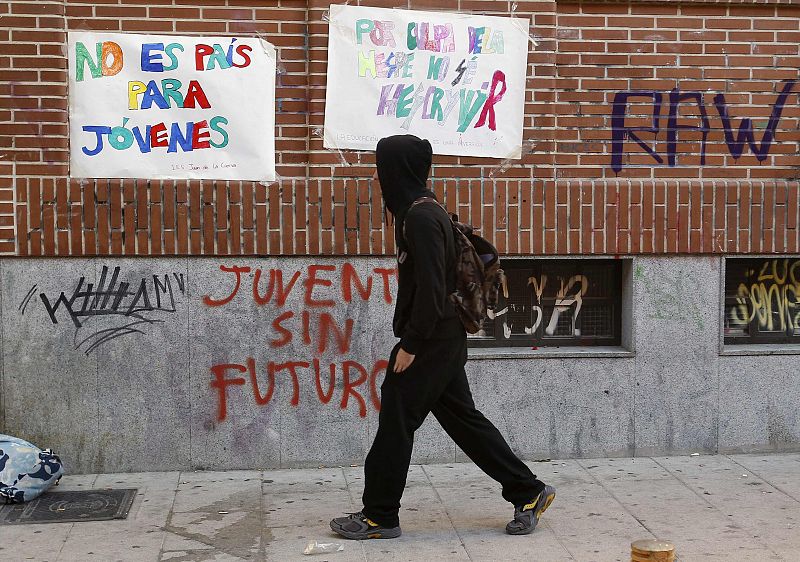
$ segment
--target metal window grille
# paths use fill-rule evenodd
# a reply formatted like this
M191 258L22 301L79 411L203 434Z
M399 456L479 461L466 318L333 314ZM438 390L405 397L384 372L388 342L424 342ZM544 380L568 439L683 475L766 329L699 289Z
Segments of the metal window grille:
M506 260L501 261L507 280L492 318L485 318L481 332L469 338L471 347L535 347L619 345L621 328L621 262L617 260Z
M768 258L727 258L725 264L724 325L724 344L775 344L800 343L800 256Z

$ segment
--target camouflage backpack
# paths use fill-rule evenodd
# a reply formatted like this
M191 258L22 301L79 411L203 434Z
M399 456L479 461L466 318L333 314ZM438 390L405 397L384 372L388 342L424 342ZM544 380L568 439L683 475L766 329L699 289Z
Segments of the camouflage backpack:
M456 275L456 290L449 296L467 332L474 334L481 330L483 321L487 316L487 311L494 309L497 303L499 290L504 278L504 273L500 266L498 252L492 244L482 237L475 233L472 226L459 222L457 215L448 213L451 220L456 253L455 265ZM434 203L446 210L437 200L429 197L423 197L413 202L412 206L423 203Z

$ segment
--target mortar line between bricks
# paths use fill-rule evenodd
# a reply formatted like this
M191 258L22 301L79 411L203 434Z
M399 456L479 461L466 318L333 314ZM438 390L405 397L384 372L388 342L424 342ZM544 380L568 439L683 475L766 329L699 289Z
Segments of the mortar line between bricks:
M436 498L442 506L452 527L458 538L462 548L470 561L474 560L473 559L459 531L456 527L444 502L438 492L438 491L431 480L429 475L424 465L420 465L425 476L434 493Z
M800 503L800 499L795 497L790 493L784 490L780 487L761 475L757 472L749 467L744 465L740 463L730 456L726 455L722 455L728 459L732 462L741 467L759 478L780 492L794 501Z
M655 458L651 457L651 460L654 462L669 474L672 478L676 480L706 504L722 515L726 515L723 511L709 501L701 494L696 490L690 486L671 470L662 464ZM780 554L771 548L768 543L759 541L762 547L780 558ZM747 531L748 530L735 522L737 521L732 521L732 524L737 528L743 531Z
M623 510L636 520L654 539L658 538L656 534L638 517L600 480L580 462L583 459L575 459L576 463L591 477L593 481L601 487L609 496L621 506ZM641 458L647 458L646 456Z

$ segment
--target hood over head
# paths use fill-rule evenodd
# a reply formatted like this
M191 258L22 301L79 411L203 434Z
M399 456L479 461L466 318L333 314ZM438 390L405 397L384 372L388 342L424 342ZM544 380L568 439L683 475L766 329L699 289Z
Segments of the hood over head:
M428 140L411 135L396 135L381 139L377 144L376 153L377 172L381 187L382 196L389 212L396 216L403 214L414 201L420 197L425 196L434 197L433 193L427 188L427 181L432 161L432 147Z

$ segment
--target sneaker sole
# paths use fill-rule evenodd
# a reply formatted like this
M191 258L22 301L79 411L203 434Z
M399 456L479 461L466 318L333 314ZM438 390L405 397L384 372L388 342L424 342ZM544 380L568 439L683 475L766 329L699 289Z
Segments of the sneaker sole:
M541 505L541 507L537 506L534 511L534 515L535 523L530 528L518 531L511 532L507 530L507 533L511 535L526 535L532 533L533 531L538 525L539 520L542 514L550 507L556 496L556 490L550 486L546 486L542 493L545 493L544 501Z
M541 509L538 514L539 516L547 510L552 503L556 496L556 492L555 489L549 486L546 486L545 491L547 494L544 502Z
M401 527L377 530L371 532L367 531L361 532L351 532L337 526L331 522L330 526L333 531L342 536L348 539L353 540L382 539L391 539L401 537Z

